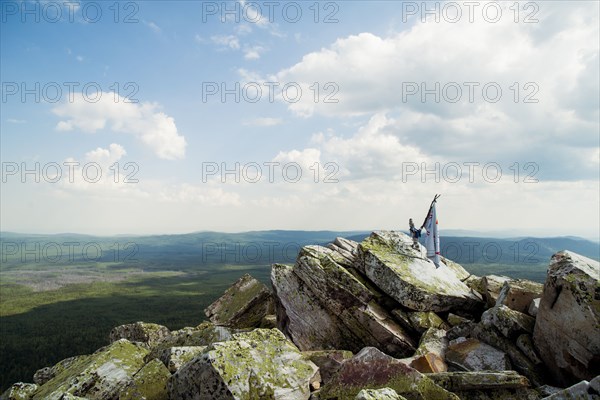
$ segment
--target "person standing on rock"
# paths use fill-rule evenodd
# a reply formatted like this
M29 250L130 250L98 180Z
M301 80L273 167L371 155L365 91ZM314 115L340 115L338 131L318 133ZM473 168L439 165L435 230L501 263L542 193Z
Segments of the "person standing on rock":
M410 218L409 221L409 226L410 234L412 238L413 241L412 248L419 250L418 241L418 240L421 235L421 230L415 228L412 218Z

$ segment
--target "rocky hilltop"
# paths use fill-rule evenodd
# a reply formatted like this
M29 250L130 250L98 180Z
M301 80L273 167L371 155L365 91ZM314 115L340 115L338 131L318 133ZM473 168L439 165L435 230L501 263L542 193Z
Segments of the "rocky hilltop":
M480 277L471 275L458 264L443 258L439 269L425 255L424 249L413 249L411 239L402 233L381 231L358 243L340 237L327 246L305 246L293 266L277 264L271 270L272 290L246 274L204 311L210 322L174 331L159 325L141 322L115 327L110 335L111 344L89 355L76 356L37 371L31 383L15 383L0 399L235 399L322 400L415 399L600 399L600 263L568 251L558 252L551 259L545 284L492 275Z

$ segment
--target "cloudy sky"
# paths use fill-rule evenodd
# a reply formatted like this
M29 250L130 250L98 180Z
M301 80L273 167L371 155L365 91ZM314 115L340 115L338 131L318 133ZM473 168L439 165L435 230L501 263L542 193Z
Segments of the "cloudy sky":
M136 234L277 229L330 230L406 229L409 216L421 221L434 194L442 194L438 204L439 228L514 232L518 234L600 236L599 195L599 5L598 1L464 2L337 1L307 2L188 1L58 2L2 1L1 48L2 111L0 120L2 169L1 211L3 231L51 233Z

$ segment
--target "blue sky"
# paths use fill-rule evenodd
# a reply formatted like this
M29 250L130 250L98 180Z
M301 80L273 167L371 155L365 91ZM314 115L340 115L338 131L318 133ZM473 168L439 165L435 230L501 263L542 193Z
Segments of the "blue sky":
M441 229L512 230L518 234L599 236L599 2L476 2L427 2L394 2L390 1L280 2L133 1L129 2L2 1L1 35L2 112L0 117L2 170L2 230L22 232L75 232L99 234L188 232L202 230L233 231L268 229L405 229L408 217L422 218L434 193L442 193L438 212ZM239 88L239 103L231 92L222 100L220 90ZM237 170L239 174L220 174L223 169ZM73 183L66 177L73 165ZM125 182L128 172L137 182ZM97 168L103 175L95 181ZM87 85L88 97L80 92Z

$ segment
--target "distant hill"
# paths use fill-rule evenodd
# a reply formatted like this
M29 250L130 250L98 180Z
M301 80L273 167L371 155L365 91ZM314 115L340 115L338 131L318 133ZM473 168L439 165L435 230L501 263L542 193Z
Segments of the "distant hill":
M5 232L0 234L2 262L8 265L21 261L21 253L30 251L39 245L39 257L56 254L58 246L64 252L71 250L76 261L86 255L81 253L85 247L95 257L97 245L102 249L102 255L97 261L113 262L117 256L119 261L132 263L143 262L147 268L155 267L177 269L179 264L252 264L293 263L299 249L306 244L327 244L339 236L360 241L371 233L367 231L301 231L271 230L236 233L200 232L185 234L138 236L114 236L110 237L73 234L41 235ZM572 237L537 238L533 237L515 238L491 238L464 236L443 236L440 241L443 255L461 264L468 265L512 265L547 264L551 255L558 251L567 249L597 260L600 256L600 244L585 239ZM44 254L44 246L50 246Z

